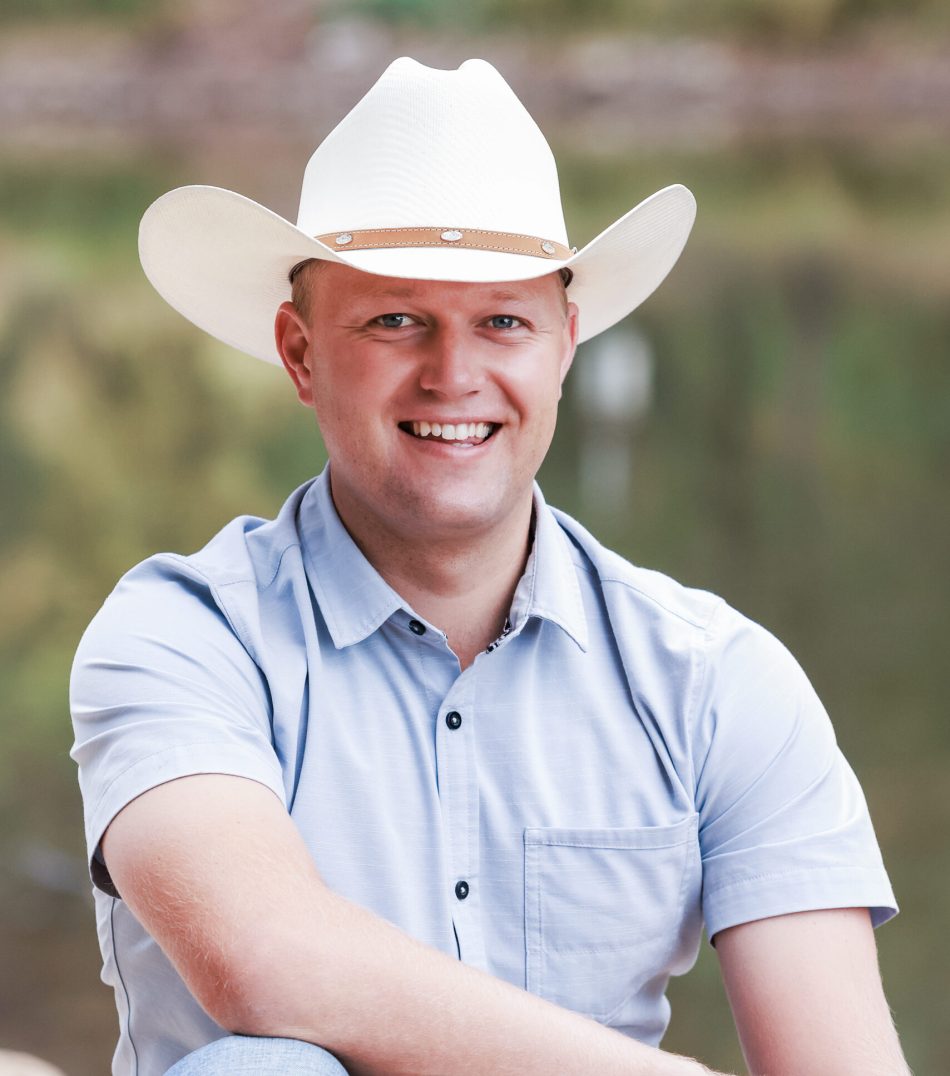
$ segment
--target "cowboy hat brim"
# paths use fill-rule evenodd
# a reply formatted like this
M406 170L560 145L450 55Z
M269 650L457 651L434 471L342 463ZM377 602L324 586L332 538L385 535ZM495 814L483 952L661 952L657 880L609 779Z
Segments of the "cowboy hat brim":
M536 278L567 266L574 274L568 296L579 308L579 341L587 340L619 321L647 298L669 273L682 251L695 218L695 200L687 188L674 184L645 199L574 255L561 260L487 250L420 247L335 251L267 208L235 192L211 186L187 186L166 193L148 208L139 227L139 252L146 276L166 301L194 324L223 342L267 362L281 365L274 339L274 319L278 306L291 297L289 273L300 262L314 258L346 265L373 274L404 278L473 282L496 282Z

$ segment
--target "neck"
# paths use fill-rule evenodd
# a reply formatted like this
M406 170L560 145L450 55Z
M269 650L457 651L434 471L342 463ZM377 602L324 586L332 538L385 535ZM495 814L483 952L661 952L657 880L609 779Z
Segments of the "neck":
M366 558L393 589L420 615L444 632L463 670L503 632L514 594L530 550L532 507L530 497L513 517L485 532L435 537L383 528L377 520L364 520L354 506L336 507L342 522Z

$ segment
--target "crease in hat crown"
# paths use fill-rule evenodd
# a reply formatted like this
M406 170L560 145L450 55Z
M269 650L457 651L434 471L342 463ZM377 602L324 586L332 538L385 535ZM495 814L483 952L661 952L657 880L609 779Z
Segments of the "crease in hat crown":
M498 71L484 60L468 60L456 70L437 70L405 57L395 61L314 151L305 169L296 225L251 199L220 187L190 186L167 192L148 208L139 227L139 252L146 275L167 302L192 322L220 340L268 362L280 364L273 337L273 318L280 303L290 298L290 271L314 257L384 276L469 282L517 281L569 268L573 275L569 296L578 306L582 342L609 327L641 303L666 276L682 250L695 217L695 202L687 188L673 184L642 201L578 252L568 244L554 157L543 133Z
M568 246L554 157L539 127L497 70L483 60L468 60L455 71L432 70L410 58L395 60L367 94L324 140L311 157L304 174L297 226L309 235L404 227L476 228L537 236Z

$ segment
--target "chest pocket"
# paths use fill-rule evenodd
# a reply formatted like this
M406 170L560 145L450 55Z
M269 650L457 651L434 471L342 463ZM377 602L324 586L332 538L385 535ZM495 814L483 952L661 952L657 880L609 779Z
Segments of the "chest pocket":
M699 856L696 838L697 817L694 813L675 825L637 829L623 828L589 829L532 828L524 831L525 870L526 988L531 992L604 1023L612 1023L643 984L663 974L678 947L686 895L699 876Z

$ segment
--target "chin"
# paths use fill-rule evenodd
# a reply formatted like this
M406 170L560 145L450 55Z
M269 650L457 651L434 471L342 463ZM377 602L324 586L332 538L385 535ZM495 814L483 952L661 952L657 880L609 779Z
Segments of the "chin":
M410 525L421 535L437 530L449 533L482 532L503 521L511 513L496 493L490 491L468 496L461 489L454 494L447 492L442 495L434 495L434 491L430 490L418 497L406 496L402 501L404 515Z
M492 525L495 512L489 512L487 505L476 504L469 500L460 502L428 500L417 505L412 513L413 524L422 532L427 528L439 527L448 530L481 530ZM492 506L496 511L498 506Z

